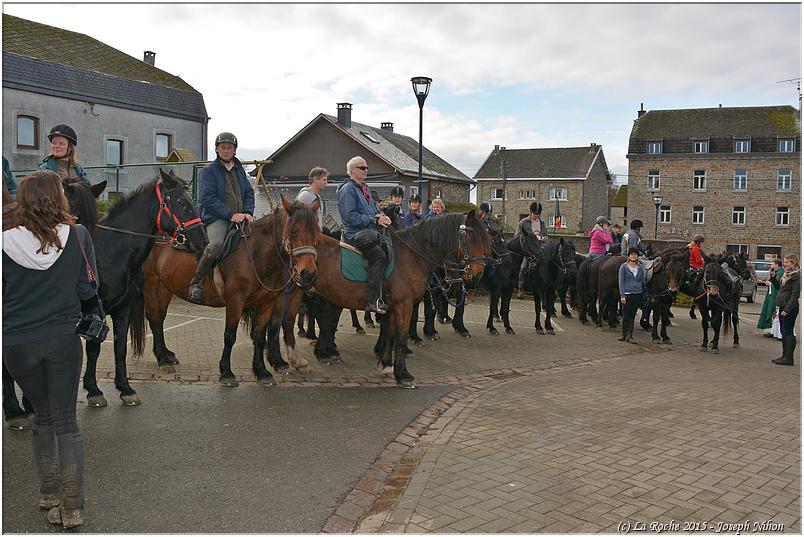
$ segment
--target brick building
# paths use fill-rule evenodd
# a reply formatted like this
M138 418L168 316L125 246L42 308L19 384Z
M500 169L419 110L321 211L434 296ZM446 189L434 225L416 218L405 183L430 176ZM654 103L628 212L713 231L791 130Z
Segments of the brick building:
M705 250L715 252L726 250L746 252L751 259L800 252L801 140L800 112L790 105L743 108L721 108L639 111L631 133L627 158L629 162L628 217L641 219L645 223L644 236L653 238L657 211L653 196L660 197L658 238L687 239L698 232L706 237Z
M568 234L585 233L592 228L596 217L608 214L608 189L611 183L611 176L604 157L602 146L591 144L587 147L530 149L508 149L496 146L475 175L478 184L477 203L487 201L492 202L493 212L502 216L503 209L502 202L504 189L506 198L505 215L505 228L513 232L521 219L528 215L530 203L537 200L543 204L543 217L551 233L555 231L555 214L557 202L560 208L562 224L561 229ZM503 188L503 174L506 178Z

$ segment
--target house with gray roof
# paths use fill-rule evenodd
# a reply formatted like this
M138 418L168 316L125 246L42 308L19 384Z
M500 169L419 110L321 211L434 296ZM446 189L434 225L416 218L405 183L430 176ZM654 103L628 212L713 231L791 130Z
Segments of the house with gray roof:
M584 147L521 149L509 149L496 145L474 176L478 184L477 202L491 202L494 214L502 218L506 230L513 231L521 219L528 216L531 203L538 200L543 206L542 218L547 222L549 233L585 233L592 227L597 216L608 215L608 191L612 178L605 159L602 146L593 143ZM556 210L561 212L561 227L556 230L555 223Z
M379 128L355 122L351 120L352 103L337 103L337 117L321 113L317 116L268 157L272 162L264 167L262 175L271 188L270 194L275 201L280 193L294 199L300 188L307 185L309 171L316 166L324 166L330 173L329 185L322 196L325 214L330 214L339 222L336 188L347 177L346 162L357 154L365 159L369 168L367 184L381 199L385 199L393 187L402 186L405 200L414 193L420 193L425 203L430 199L441 198L447 203L469 203L469 190L476 182L427 148L423 147L423 181L418 182L418 141L410 137L394 132L393 123L383 122ZM257 204L256 213L261 214L269 210L265 189L257 184Z
M698 232L705 236L704 250L710 252L734 251L747 253L750 258L778 257L800 251L801 185L801 134L800 111L791 106L761 106L663 110L638 111L631 133L627 157L629 161L628 217L641 219L645 224L643 236L665 239L689 239Z
M209 118L202 95L185 81L156 67L154 52L146 51L142 60L130 56L89 36L4 14L3 19L3 154L9 161L13 170L33 170L50 151L47 133L56 124L69 124L78 134L78 161L83 167L112 165L108 170L88 170L90 182L109 180L108 191L126 192L156 175L156 166L165 160L174 148L183 148L205 160L207 152L207 127ZM154 163L153 167L121 169L118 174L113 165ZM180 169L179 174L187 176L188 172Z

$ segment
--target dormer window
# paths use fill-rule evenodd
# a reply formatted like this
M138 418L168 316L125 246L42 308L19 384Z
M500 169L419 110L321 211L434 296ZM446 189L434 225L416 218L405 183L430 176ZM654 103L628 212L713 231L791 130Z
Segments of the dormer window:
M648 154L661 154L662 150L662 146L661 142L656 141L658 142L648 142L647 148L648 152Z
M741 140L735 140L734 145L734 153L750 153L750 140L743 139Z
M704 154L708 153L709 145L709 141L694 141L694 154Z
M778 142L778 152L783 153L791 153L795 151L795 139L780 139Z

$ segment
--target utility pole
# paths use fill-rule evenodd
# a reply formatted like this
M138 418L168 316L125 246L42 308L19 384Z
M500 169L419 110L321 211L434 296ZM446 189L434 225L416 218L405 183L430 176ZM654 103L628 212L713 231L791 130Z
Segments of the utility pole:
M506 203L507 193L506 186L507 188L507 177L506 164L501 152L507 148L499 146L495 146L495 151L500 161L500 173L502 181L502 211L503 229L507 223Z
M802 105L801 82L801 78L788 79L787 80L777 81L777 83L797 83L797 88L799 99L799 109L800 115L802 110Z

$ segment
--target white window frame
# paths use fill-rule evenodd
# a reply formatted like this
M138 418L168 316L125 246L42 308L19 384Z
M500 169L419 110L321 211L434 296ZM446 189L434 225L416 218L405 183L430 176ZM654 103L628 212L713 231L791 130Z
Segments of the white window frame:
M652 141L654 142L648 142L647 145L647 153L650 154L661 154L662 152L662 142Z
M503 199L502 194L503 196L503 188L501 187L492 187L490 193L490 200L501 200Z
M693 191L706 191L707 175L706 170L695 170L693 173ZM696 186L696 180L699 180L697 187ZM701 174L697 173L699 172L704 172Z
M732 206L732 226L745 226L747 219L747 212L745 206Z
M536 190L520 190L519 193L519 200L535 200L536 198Z
M153 151L154 161L159 162L163 162L174 148L176 147L176 134L173 130L167 129L153 129ZM157 136L161 136L159 135L169 136L167 154L163 157L157 156Z
M659 191L661 184L661 172L659 171L649 170L647 178L647 191Z
M548 216L548 221L547 226L553 228L555 228L555 215L554 214ZM559 229L566 229L568 226L566 222L566 218L565 215L562 215L562 219L561 226Z
M795 139L778 139L778 152L783 153L791 153L795 152Z
M789 227L790 223L790 212L789 207L776 207L775 225L779 227Z
M693 153L698 154L709 154L709 140L698 140L694 142Z
M726 252L745 253L747 256L749 251L749 246L746 244L726 244Z
M779 169L777 176L776 191L788 191L792 189L792 177L790 169Z
M661 205L659 213L659 224L668 224L672 223L672 209L670 205Z
M734 153L750 153L750 139L739 139L734 141Z
M733 177L733 191L747 191L748 169L735 169ZM742 178L742 188L740 188L738 182L738 178ZM743 171L743 174L737 173Z
M693 225L705 225L705 206L693 206L692 213L692 219L691 221Z
M551 187L548 192L548 196L549 200L553 201L557 200L562 201L568 201L568 189L565 187ZM556 193L558 190L562 195L563 193L563 197L556 197Z
M419 194L419 187L417 186L410 186L410 197L412 197L414 195Z
M122 166L126 162L125 155L125 142L122 138L110 137L105 137L104 142L104 161L106 165L111 166ZM110 142L115 142L119 144L119 163L110 163L109 158L108 147Z

